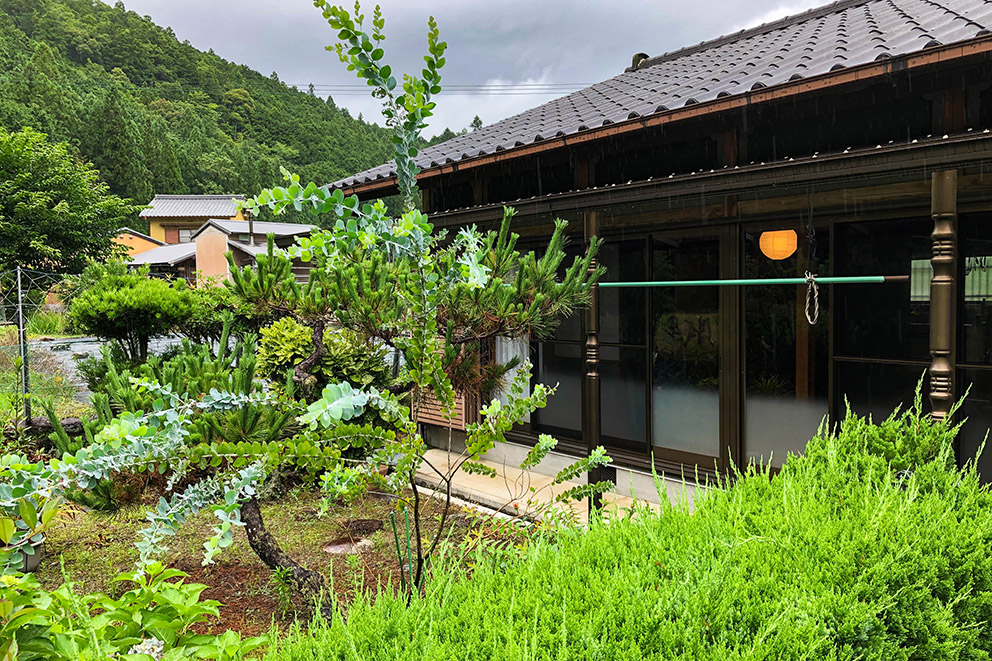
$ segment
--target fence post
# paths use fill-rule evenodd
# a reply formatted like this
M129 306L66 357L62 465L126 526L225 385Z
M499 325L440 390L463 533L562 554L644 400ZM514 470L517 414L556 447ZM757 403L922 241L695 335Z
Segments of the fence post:
M24 309L24 294L22 284L22 273L21 266L16 266L17 286L17 319L20 351L21 359L23 407L25 424L31 426L31 416L29 365L29 359L28 342Z

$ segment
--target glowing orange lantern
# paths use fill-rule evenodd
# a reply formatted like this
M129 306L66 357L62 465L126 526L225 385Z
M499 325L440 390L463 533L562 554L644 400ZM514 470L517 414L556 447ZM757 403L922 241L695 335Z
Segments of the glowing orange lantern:
M759 238L759 247L764 255L773 260L782 260L791 256L797 250L797 233L793 230L763 231Z

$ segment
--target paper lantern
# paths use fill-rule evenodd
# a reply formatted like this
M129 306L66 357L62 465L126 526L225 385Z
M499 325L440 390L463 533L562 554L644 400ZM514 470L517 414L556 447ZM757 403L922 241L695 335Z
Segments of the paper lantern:
M764 255L773 260L782 260L787 258L794 254L797 248L797 233L793 230L763 231L759 239L759 245L761 250Z

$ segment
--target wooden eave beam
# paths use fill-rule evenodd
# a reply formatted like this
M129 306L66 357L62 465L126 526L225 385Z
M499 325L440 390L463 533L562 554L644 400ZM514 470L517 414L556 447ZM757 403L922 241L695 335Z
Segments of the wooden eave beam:
M730 194L779 186L817 182L860 181L867 175L915 169L928 176L933 171L972 165L982 162L992 164L992 133L972 133L920 144L902 144L828 155L712 171L574 191L436 214L431 217L437 226L448 226L499 219L504 206L514 206L518 219L564 212L580 208L588 210L618 204L646 202L664 197L678 198Z

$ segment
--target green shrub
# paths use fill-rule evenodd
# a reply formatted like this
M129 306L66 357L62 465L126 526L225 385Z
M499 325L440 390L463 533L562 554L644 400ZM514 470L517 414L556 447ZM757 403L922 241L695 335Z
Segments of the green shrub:
M143 573L120 574L115 581L133 584L132 588L116 599L102 593L80 595L75 592L75 585L68 581L54 591L43 590L31 574L10 573L0 579L0 604L4 604L6 617L0 619L0 653L4 659L67 661L125 658L142 659L158 658L169 661L194 658L230 661L243 658L265 642L265 637L241 639L240 635L229 631L220 636L200 635L194 630L218 615L220 603L214 600L200 600L206 585L185 582L186 573L154 564ZM143 652L155 656L136 656Z
M318 377L318 383L314 390L318 393L326 384L347 381L358 390L370 386L384 388L391 383L391 369L386 359L388 353L385 347L372 343L350 330L328 328L323 337L327 352L315 373ZM258 355L258 375L277 383L286 381L286 374L313 352L313 343L311 330L290 317L285 317L261 330Z
M507 563L479 556L469 576L462 567L439 567L424 596L410 601L385 593L358 598L346 614L285 636L268 654L268 660L485 659L818 659L915 660L988 659L992 646L992 498L972 467L960 471L948 464L954 427L932 422L915 407L877 426L851 415L835 436L822 433L810 442L805 457L792 456L778 475L752 466L726 489L711 491L690 510L688 504L663 504L661 511L572 531L533 544L519 561ZM934 449L908 475L889 465L886 450L912 441Z
M77 372L82 376L91 392L98 393L106 392L106 384L111 366L119 372L132 366L119 343L114 342L102 345L100 355L92 355L76 360Z
M212 345L220 341L221 336L234 320L230 303L231 295L228 289L222 286L216 286L215 282L209 280L189 289L193 302L191 313L188 318L177 331L181 334L195 343Z
M117 265L110 265L105 270L104 276L95 280L87 280L87 285L73 295L70 311L71 322L82 331L106 339L118 342L130 361L144 361L147 357L148 343L151 338L173 332L191 317L195 300L184 281L171 282L149 277L147 268L132 272L121 273ZM91 264L83 275L90 279L103 265Z

